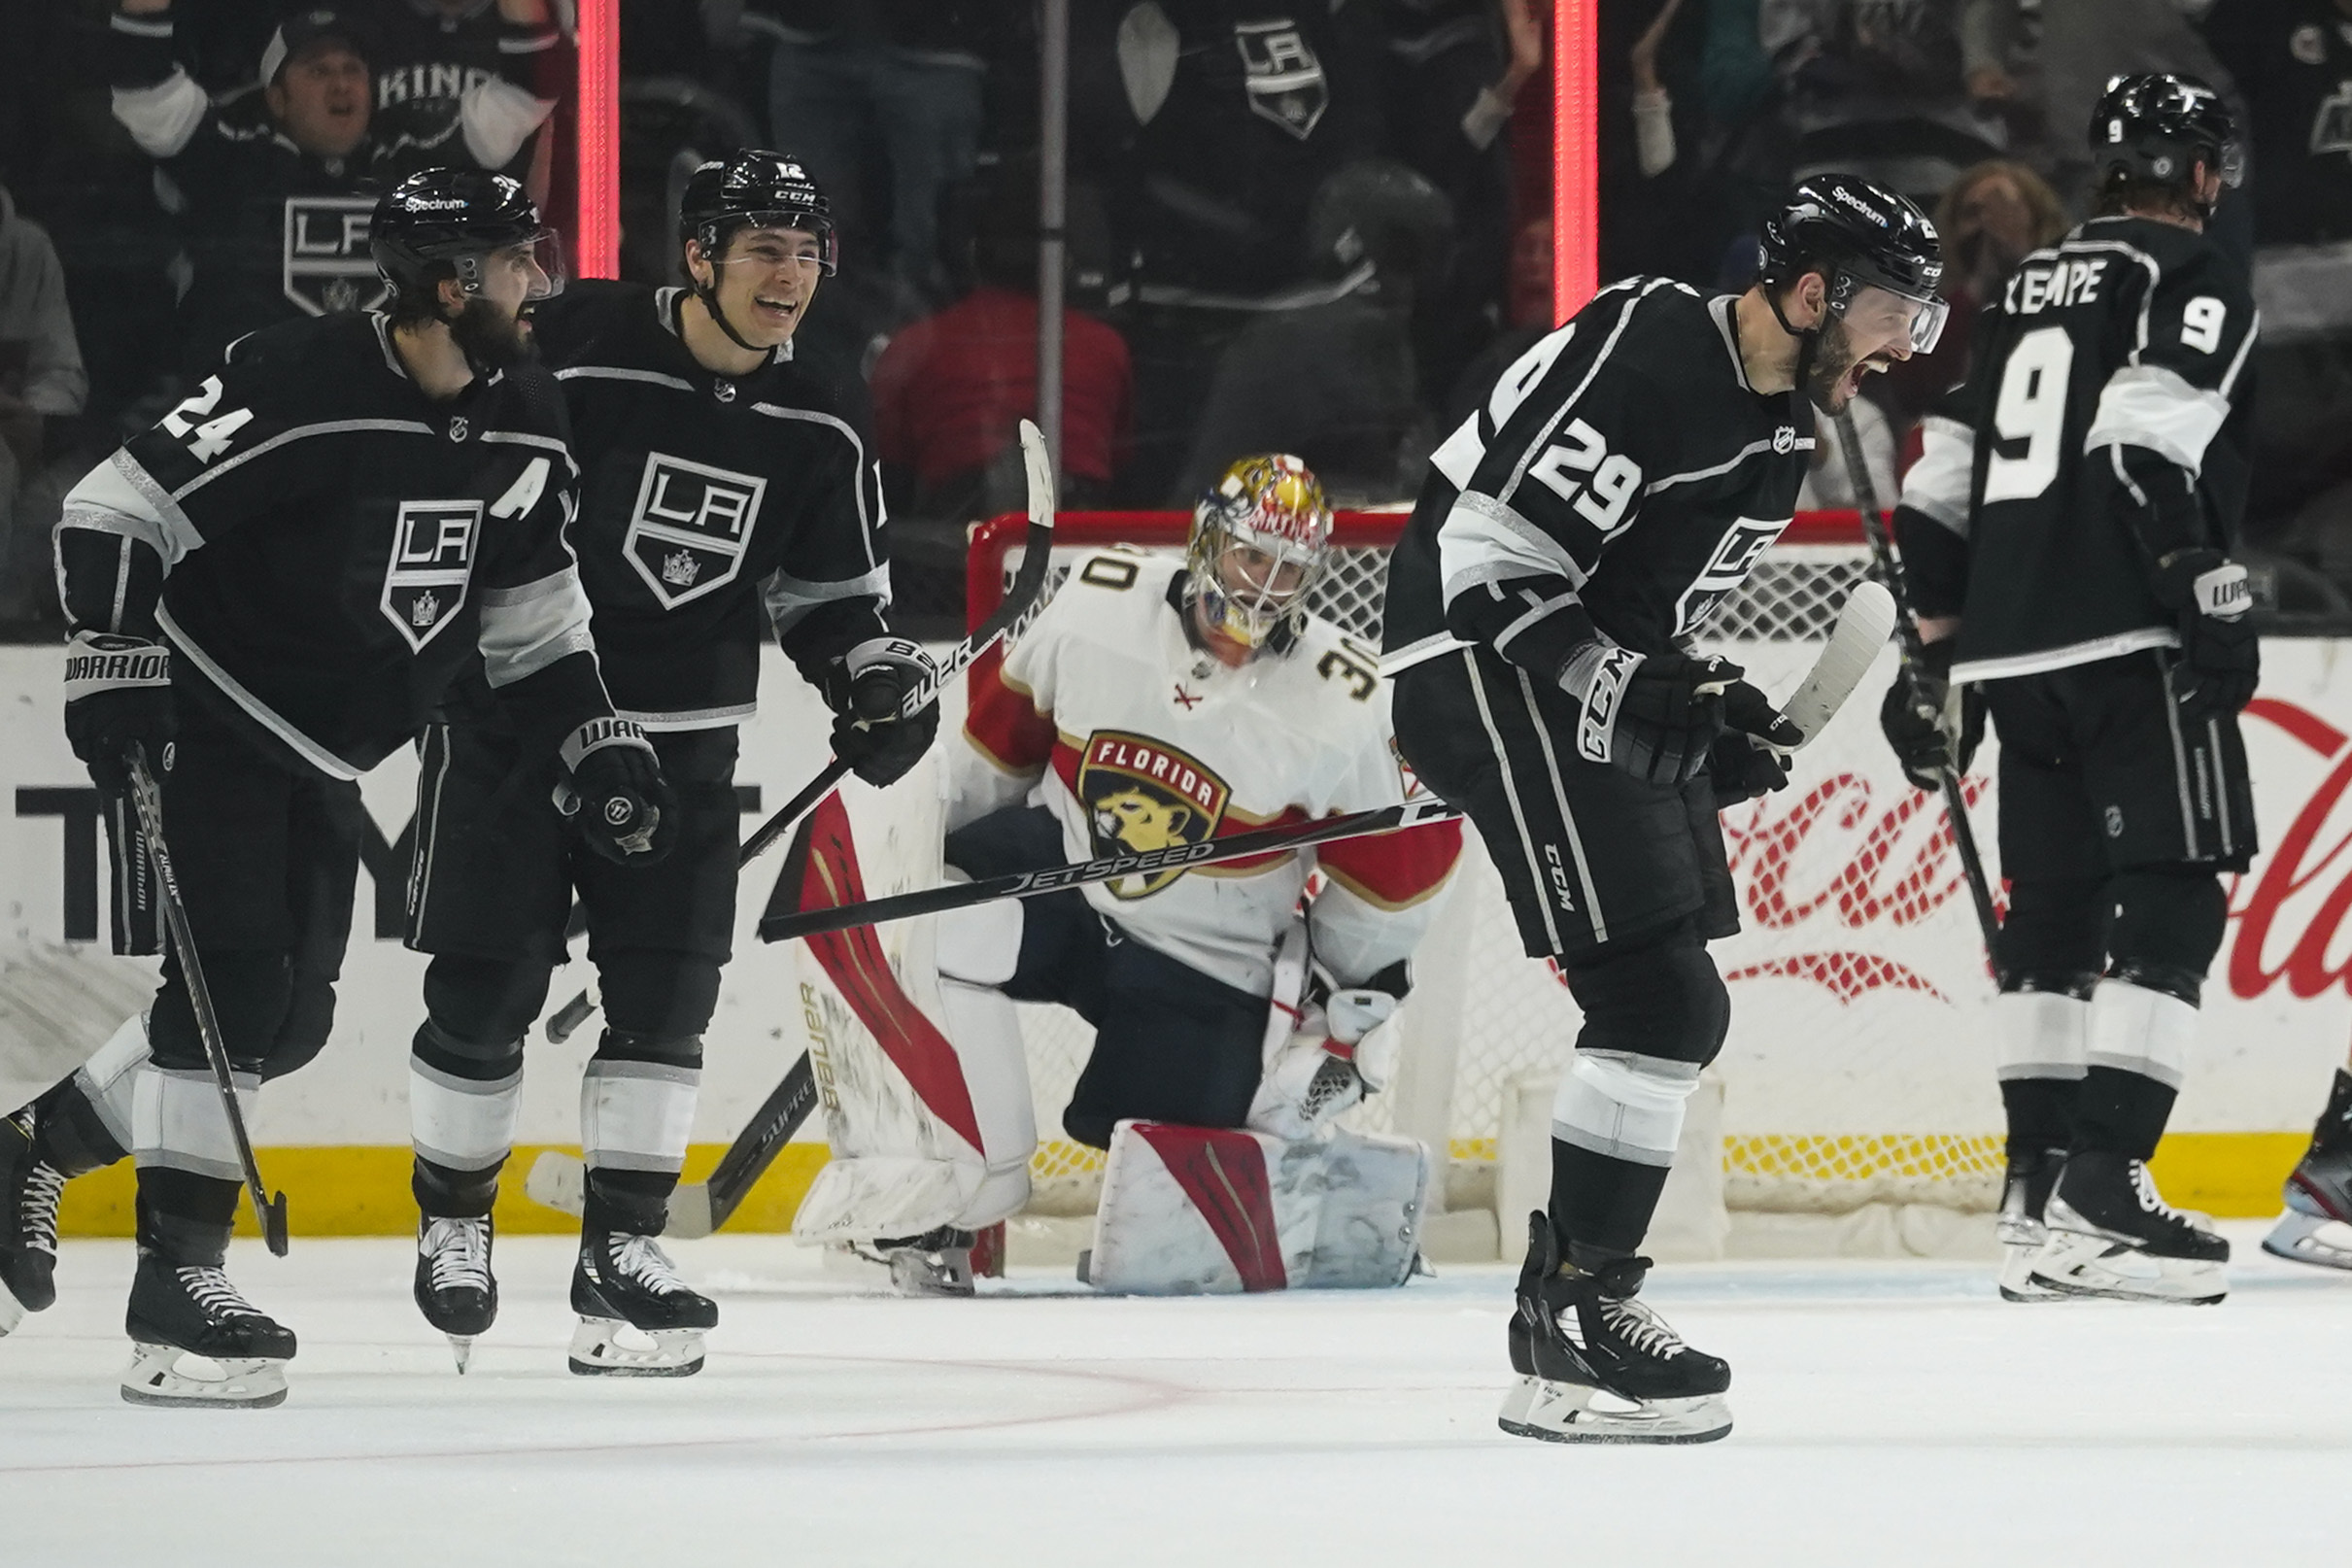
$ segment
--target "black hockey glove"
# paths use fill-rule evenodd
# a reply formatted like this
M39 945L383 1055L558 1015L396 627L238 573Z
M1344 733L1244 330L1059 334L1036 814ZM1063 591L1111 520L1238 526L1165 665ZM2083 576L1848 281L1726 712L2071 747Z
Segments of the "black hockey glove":
M558 789L558 808L575 823L590 850L612 862L631 867L650 866L665 858L678 835L680 819L676 798L662 773L656 752L640 727L629 720L607 717L588 721L563 742L560 755L567 779Z
M935 676L937 668L917 644L903 638L881 637L861 642L835 664L827 681L825 696L836 715L832 737L835 754L869 786L887 786L904 775L927 753L938 727L938 707L936 699L911 715L900 716L907 696Z
M1651 783L1680 785L1704 767L1711 747L1724 730L1723 694L1743 675L1743 668L1720 657L1700 658L1675 651L1646 656L1608 642L1589 642L1572 652L1562 667L1558 683L1583 707L1575 735L1576 753L1586 761L1616 765Z
M101 791L118 797L128 789L124 752L134 743L143 747L153 766L159 767L163 748L177 733L170 684L170 651L164 644L133 636L85 631L70 639L65 670L64 722L70 745Z
M1918 790L1932 792L1941 790L1943 769L1964 775L1982 739L1987 717L1982 690L1971 685L1954 689L1950 679L1958 639L1948 638L1925 645L1919 660L1901 667L1882 702L1880 726L1907 779Z
M1734 682L1723 695L1725 732L1709 748L1707 767L1718 811L1788 786L1787 761L1805 738L1792 722L1778 711L1759 689L1743 680Z
M2176 615L2181 646L2180 660L2166 665L2165 676L2172 699L2183 721L2194 723L2242 710L2254 696L2259 682L2260 655L2258 636L2247 615L2252 603L2245 568L2214 549L2175 551L2159 563L2154 591L2161 604Z

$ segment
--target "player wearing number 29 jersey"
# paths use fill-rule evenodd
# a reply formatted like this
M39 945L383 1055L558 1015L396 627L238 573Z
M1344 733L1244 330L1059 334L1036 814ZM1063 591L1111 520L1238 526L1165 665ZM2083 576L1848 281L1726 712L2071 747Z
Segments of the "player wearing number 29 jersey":
M2208 87L2181 77L2140 75L2111 84L2090 126L2100 215L2024 261L1981 324L1969 379L1927 425L1925 455L1908 477L1895 523L1926 647L1891 693L1882 720L1915 783L1957 762L1988 710L2001 740L1999 839L2011 905L1997 939L2000 1076L2009 1128L2002 1290L2014 1300L2064 1293L2200 1301L2220 1298L2228 1244L2164 1206L2146 1173L2195 1040L2202 978L2222 937L2227 903L2217 872L2246 869L2256 836L2237 714L2255 692L2258 661L2243 568L2227 559L2247 485L2241 443L2247 364L2258 327L2245 278L2202 231L2235 161L2231 117Z

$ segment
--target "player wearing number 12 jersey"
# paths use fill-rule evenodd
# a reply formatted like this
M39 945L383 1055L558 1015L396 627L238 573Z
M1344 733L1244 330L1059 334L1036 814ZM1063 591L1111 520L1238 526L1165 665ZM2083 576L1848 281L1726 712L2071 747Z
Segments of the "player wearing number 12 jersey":
M2100 214L2023 262L1980 325L1969 379L1926 425L1925 455L1909 475L1895 524L1927 647L1923 662L1890 695L1883 721L1914 782L1967 753L1988 710L1999 737L2000 850L2011 904L1998 939L2000 1080L2008 1119L2003 1293L2015 1301L2068 1293L2193 1302L2221 1299L2228 1243L2163 1202L2146 1173L2194 1045L2201 982L2222 938L2227 903L2218 873L2245 870L2257 841L2237 715L2254 694L2258 669L2245 570L2228 559L2247 486L2242 441L2247 362L2258 325L2244 275L2201 231L2236 161L2232 118L2208 87L2185 77L2118 78L2096 107L2090 131Z

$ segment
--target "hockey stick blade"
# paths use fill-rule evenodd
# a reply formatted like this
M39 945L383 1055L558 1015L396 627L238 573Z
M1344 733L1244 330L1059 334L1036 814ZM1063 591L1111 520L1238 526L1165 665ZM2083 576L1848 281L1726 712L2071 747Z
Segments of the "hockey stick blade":
M1163 849L1119 855L894 895L851 904L767 915L759 925L761 938L771 942L945 911L1006 898L1025 898L1127 876L1186 869L1259 855L1283 853L1329 841L1379 834L1433 821L1452 819L1458 814L1441 801L1431 798L1304 824L1281 825Z
M1896 609L1892 595L1881 584L1867 580L1858 583L1847 597L1828 642L1796 690L1781 708L1802 736L1799 746L1812 742L1847 701L1885 646L1895 625Z
M247 1193L269 1250L274 1256L287 1257L290 1245L287 1204L284 1194L267 1195L237 1096L230 1058L203 971L162 828L160 794L141 747L133 743L124 755L133 804L156 877L165 923L239 1162Z
M680 1182L668 1200L665 1235L683 1239L701 1239L723 1226L806 1121L818 1102L811 1057L804 1051L718 1162L706 1182ZM527 1195L540 1205L579 1218L584 1213L586 1171L581 1157L550 1149L537 1156L525 1181Z
M1052 468L1041 430L1025 418L1018 426L1027 481L1029 528L1025 537L1023 563L996 612L940 659L930 676L907 693L902 704L901 718L911 717L937 702L943 690L996 644L1009 635L1037 609L1050 566L1052 537L1058 503ZM790 833L814 806L847 777L849 766L836 757L745 841L738 852L737 868L746 867ZM548 1019L544 1033L551 1042L562 1043L580 1028L599 1005L590 989L584 989Z

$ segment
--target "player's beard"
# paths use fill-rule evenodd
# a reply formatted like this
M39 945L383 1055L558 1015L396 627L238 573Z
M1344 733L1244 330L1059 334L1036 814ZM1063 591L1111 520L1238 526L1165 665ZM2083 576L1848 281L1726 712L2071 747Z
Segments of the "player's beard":
M453 340L474 366L487 373L515 366L531 357L534 351L527 328L516 318L481 297L469 297L450 324Z
M1857 358L1852 338L1840 318L1832 315L1818 335L1816 349L1807 377L1806 392L1818 409L1833 416L1846 410L1852 395L1845 384L1850 373L1855 369Z

